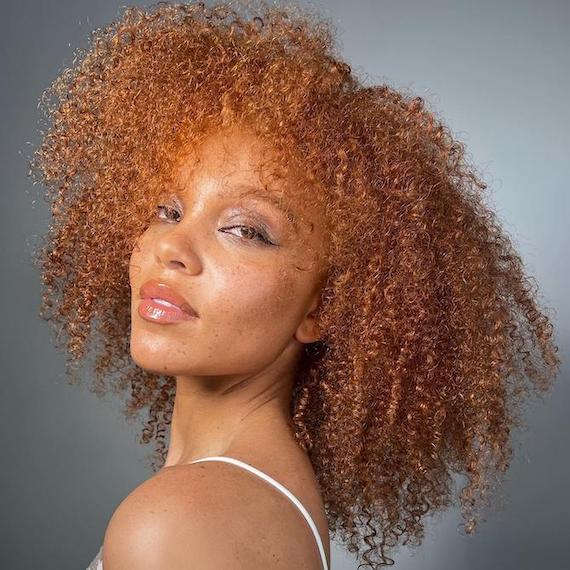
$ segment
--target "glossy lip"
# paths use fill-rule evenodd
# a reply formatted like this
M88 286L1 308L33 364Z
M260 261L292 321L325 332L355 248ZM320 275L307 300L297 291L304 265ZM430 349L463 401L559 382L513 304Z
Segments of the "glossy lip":
M175 305L188 314L194 317L198 317L199 315L191 305L179 294L173 289L165 283L152 279L143 284L139 291L140 299L154 299L156 298L163 299Z
M173 323L181 321L193 321L198 319L175 305L164 305L160 299L145 298L140 300L137 312L143 319L151 322L163 324Z

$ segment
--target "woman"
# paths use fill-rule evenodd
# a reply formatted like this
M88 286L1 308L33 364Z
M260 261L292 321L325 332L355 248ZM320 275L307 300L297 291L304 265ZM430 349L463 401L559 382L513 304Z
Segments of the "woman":
M54 221L41 261L46 289L42 314L67 336L70 372L74 374L91 341L96 342L93 390L128 393L125 412L129 417L149 406L142 442L156 441L155 474L126 497L110 518L101 549L90 567L100 569L329 568L329 529L373 569L393 564L388 550L401 542L422 540L425 515L452 503L451 474L468 477L460 498L467 533L474 533L478 507L488 501L490 480L507 469L511 451L509 438L521 400L531 389L547 391L559 366L552 326L516 251L482 198L484 184L465 160L464 149L420 99L384 85L365 87L335 52L331 27L317 18L290 8L272 8L261 2L259 8L196 4L127 8L121 20L95 32L90 49L50 87L45 104L52 123L31 166L52 194Z

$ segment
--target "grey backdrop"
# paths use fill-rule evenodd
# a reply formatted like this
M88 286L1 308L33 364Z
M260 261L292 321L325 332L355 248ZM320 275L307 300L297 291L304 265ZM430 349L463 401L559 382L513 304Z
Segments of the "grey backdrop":
M2 3L1 31L2 193L2 356L1 409L3 444L0 568L7 569L83 570L98 550L108 519L120 501L152 472L143 459L149 450L137 445L138 426L128 426L111 396L101 401L83 387L69 387L64 379L64 357L54 349L47 326L37 318L40 295L40 280L28 257L46 228L50 212L27 177L27 159L39 140L37 102L42 92L72 58L73 49L86 44L90 30L114 20L122 3L115 1L62 0L47 2L37 1ZM312 3L337 24L340 46L356 73L366 73L370 80L410 88L425 98L442 114L456 135L468 145L471 156L491 186L492 199L506 227L515 240L530 272L539 280L544 302L554 310L562 361L567 361L569 332L568 261L570 82L570 5L568 0L363 1L335 1ZM570 537L569 463L568 367L564 364L553 391L544 401L533 401L525 414L528 429L515 434L515 457L501 493L505 498L503 510L489 515L475 537L464 537L455 528L461 520L456 509L430 521L424 543L416 553L403 548L393 556L400 570L480 569L523 570L567 568ZM333 569L356 569L355 560L333 543Z

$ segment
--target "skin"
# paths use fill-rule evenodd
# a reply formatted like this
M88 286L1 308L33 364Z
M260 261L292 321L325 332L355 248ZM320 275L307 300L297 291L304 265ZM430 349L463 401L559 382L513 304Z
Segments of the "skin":
M245 538L251 546L251 556L242 563L288 567L296 559L296 567L321 568L314 537L295 506L286 497L265 482L241 469L218 461L188 465L196 458L226 454L254 465L285 485L300 499L316 522L329 557L328 530L318 486L309 458L293 439L289 410L297 363L306 344L320 339L315 317L326 268L319 260L327 245L322 212L313 204L302 201L295 188L300 179L293 170L278 178L271 165L272 151L246 129L234 127L211 133L195 154L182 161L173 192L177 200L166 204L174 209L163 210L139 240L132 253L129 273L132 295L131 355L137 364L147 370L176 376L176 391L168 454L163 468L124 500L110 521L103 546L105 570L113 570L126 538L145 543L140 533L134 537L124 535L136 519L143 520L145 510L160 505L173 516L163 521L157 531L160 535L172 520L189 520L186 534L176 544L187 544L193 540L211 546L218 537L220 525L227 525L225 509L239 509L240 529L266 529L246 536L233 529L235 556L244 551ZM152 278L170 283L199 313L199 319L163 324L145 321L137 312L140 285ZM229 227L241 224L261 230L258 220L263 220L273 245L266 245L247 230ZM281 199L297 221L296 230L288 215L264 198L268 193ZM180 510L181 489L192 494L190 511ZM201 562L221 563L209 549ZM245 187L260 188L253 195L243 196ZM193 525L199 510L202 523ZM142 558L148 561L153 554L149 550Z

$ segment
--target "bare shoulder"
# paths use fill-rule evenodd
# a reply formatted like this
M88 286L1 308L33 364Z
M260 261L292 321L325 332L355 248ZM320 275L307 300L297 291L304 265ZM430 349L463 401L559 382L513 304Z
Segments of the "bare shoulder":
M248 569L252 570L271 567L277 569L291 567L291 526L299 523L277 511L273 496L260 491L259 482L241 471L219 462L204 462L198 464L170 467L162 470L136 488L122 501L113 514L106 530L103 546L103 563L105 570L156 570L164 568L175 570L194 568L209 569L217 568Z
M238 503L225 489L223 478L212 468L208 474L196 465L184 465L165 469L153 476L133 490L119 505L112 515L106 530L103 545L103 565L106 570L157 570L163 568L180 569L229 567L239 569L234 556L236 548L232 531L232 517L225 521L224 532L220 532L221 512L227 510L230 514Z

